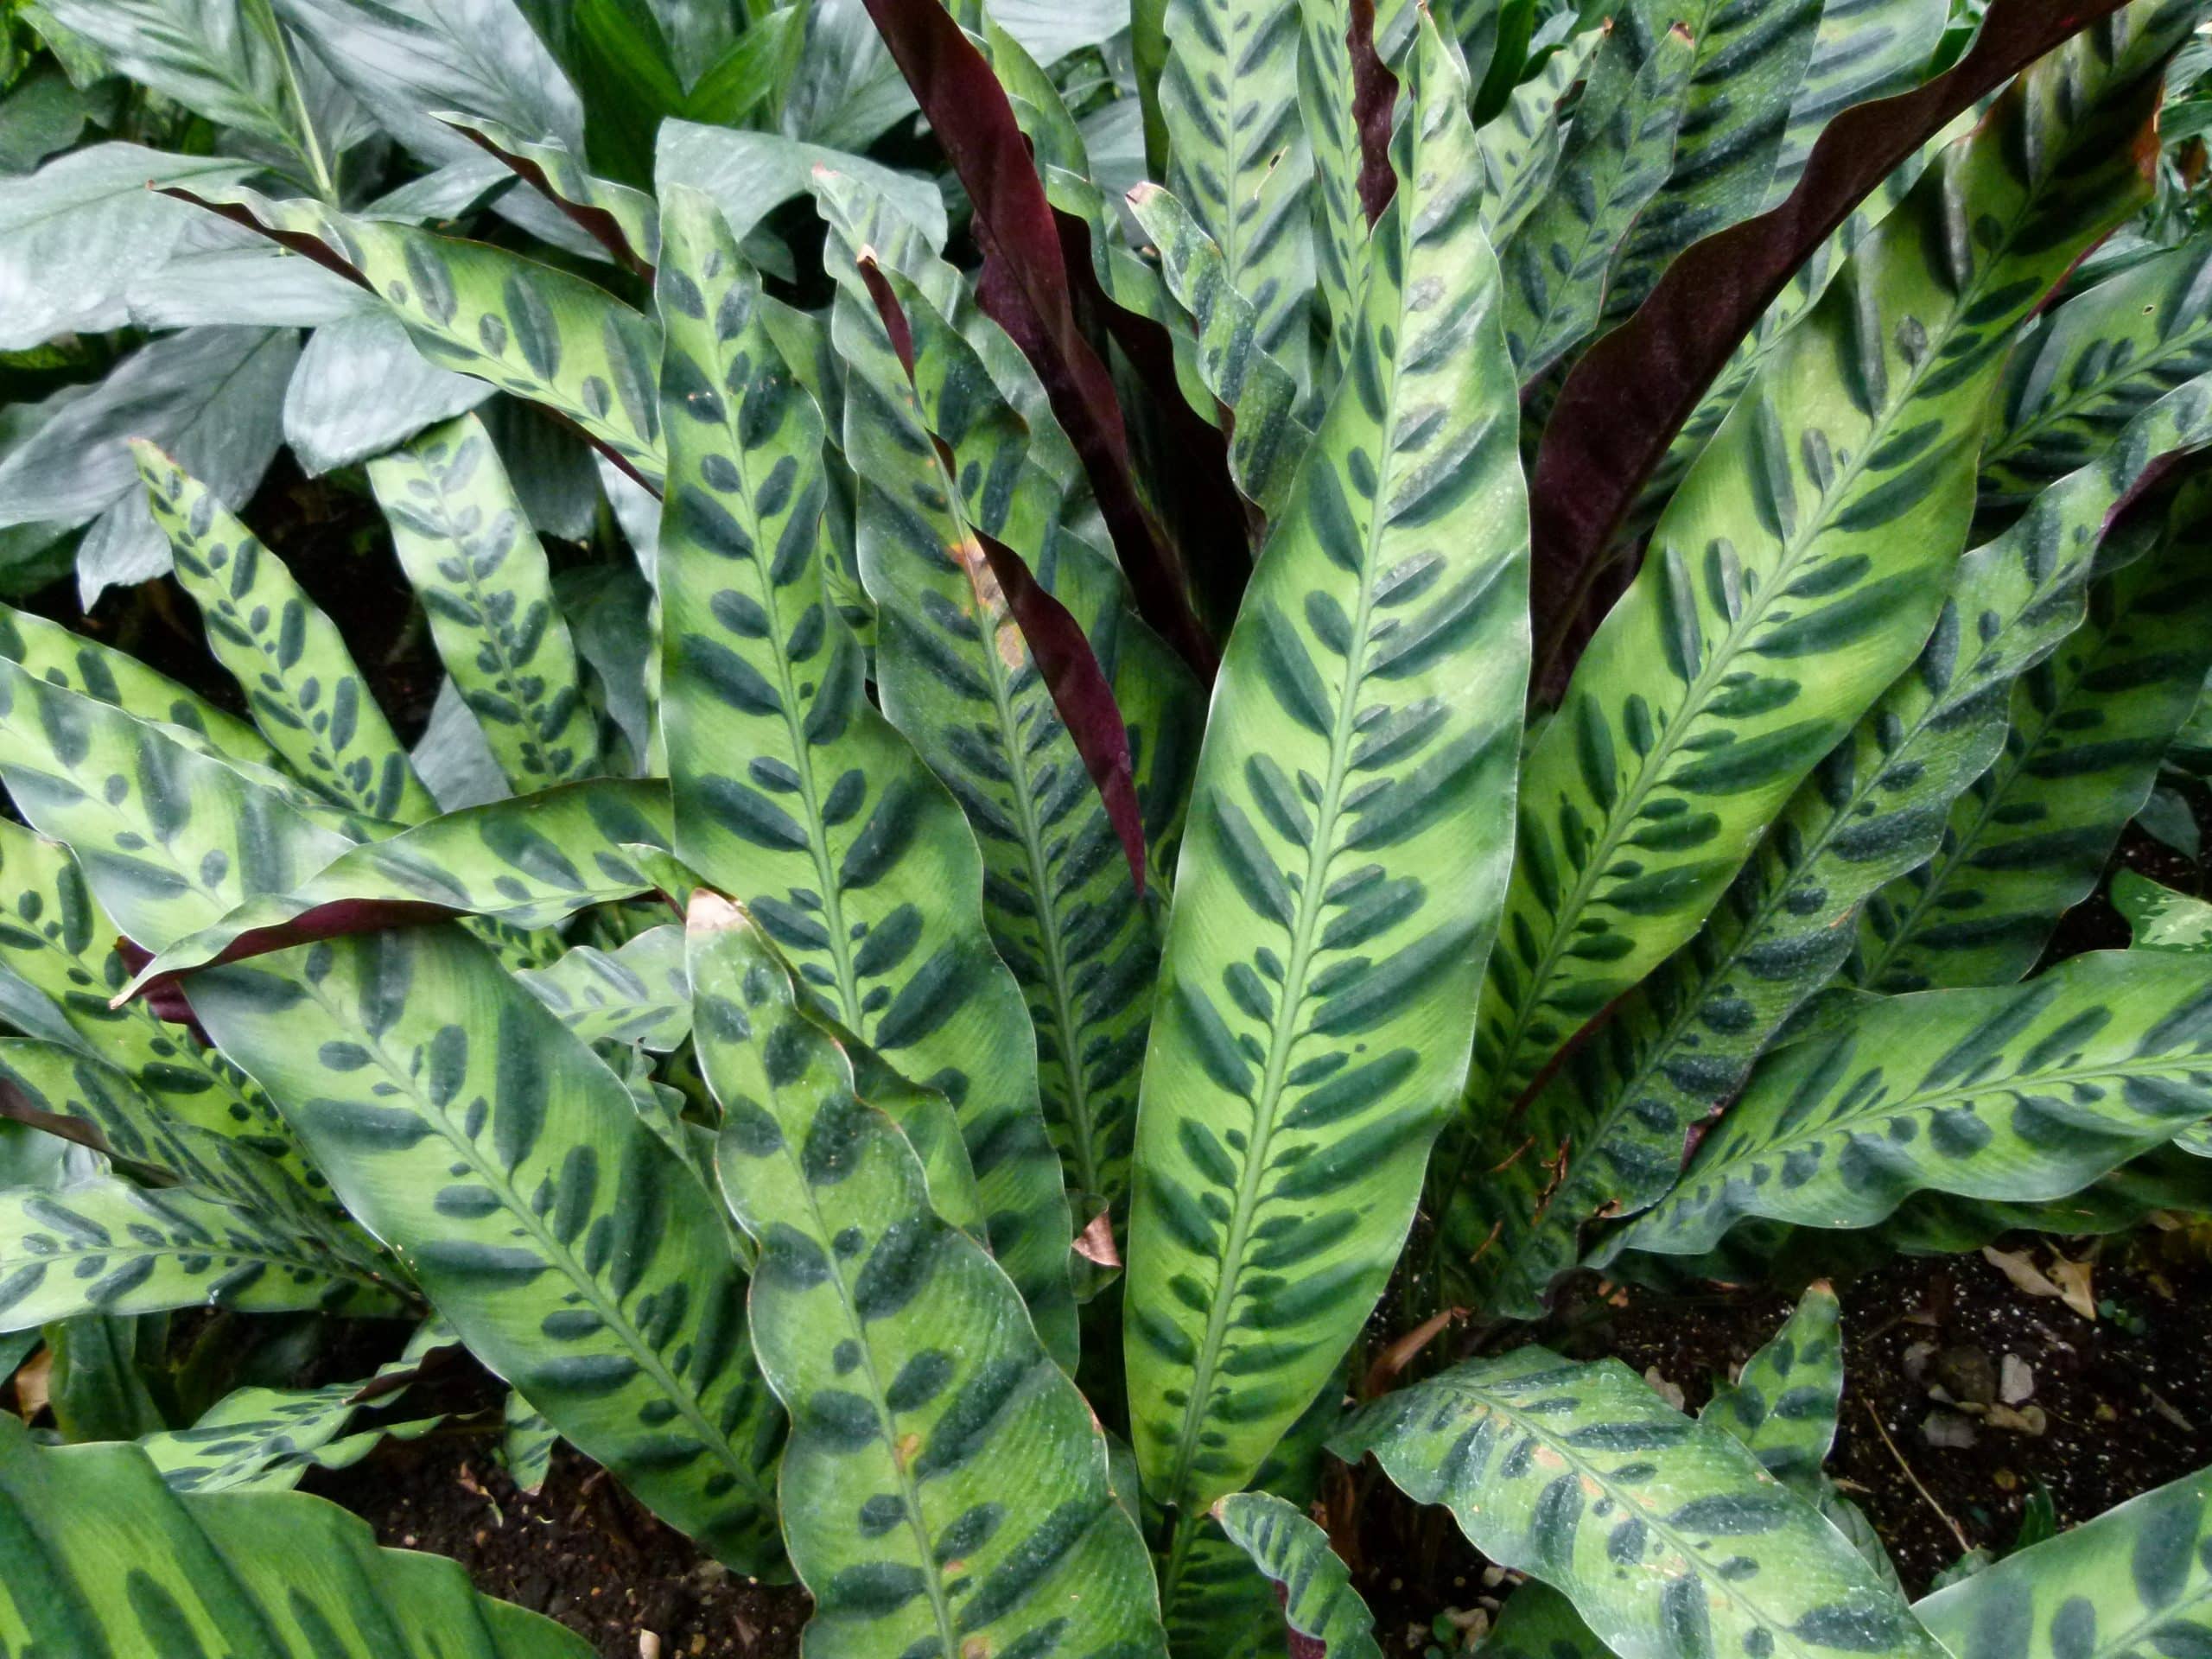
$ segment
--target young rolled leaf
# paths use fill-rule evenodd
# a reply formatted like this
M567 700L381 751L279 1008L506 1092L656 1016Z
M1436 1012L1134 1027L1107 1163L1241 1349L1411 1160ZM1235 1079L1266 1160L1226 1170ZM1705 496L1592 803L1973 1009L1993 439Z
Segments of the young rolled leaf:
M301 588L283 563L201 484L151 443L134 440L131 447L155 519L169 540L180 582L201 609L210 646L245 692L258 727L292 772L339 805L388 823L418 823L435 815L436 804L414 771L334 622Z
M1372 1452L1387 1474L1416 1502L1446 1503L1468 1539L1494 1562L1528 1572L1566 1593L1592 1631L1621 1659L1668 1659L1688 1650L1728 1659L1853 1654L1942 1659L1942 1650L1915 1622L1904 1602L1814 1507L1770 1477L1748 1449L1717 1427L1682 1417L1618 1360L1577 1365L1531 1344L1494 1359L1475 1359L1364 1408L1331 1443L1346 1459Z
M1813 1037L1776 1053L1702 1143L1673 1194L1627 1231L1630 1248L1675 1255L1709 1249L1738 1218L1758 1217L1825 1228L1863 1227L1884 1220L1909 1194L1924 1190L2012 1201L2059 1198L2212 1115L2212 961L2150 952L2099 952L2069 959L2023 986L1930 992L1865 1001L1834 1033Z
M1214 1504L1214 1515L1231 1540L1247 1553L1275 1589L1287 1624L1302 1640L1297 1649L1302 1659L1381 1659L1382 1650L1374 1637L1372 1615L1351 1583L1350 1572L1331 1548L1326 1534L1303 1513L1282 1499L1263 1492L1242 1492L1225 1497Z
M784 363L765 327L759 289L718 213L703 196L677 190L664 205L662 291L671 483L659 555L665 729L679 856L704 879L732 893L789 957L823 1007L903 1072L952 1098L990 1211L993 1247L1028 1302L1049 1348L1073 1361L1076 1327L1067 1262L1072 1230L1059 1170L1038 1103L1033 1039L1016 981L995 955L982 920L982 862L958 804L866 695L861 650L827 594L818 547L825 491L821 415Z
M669 794L659 780L594 779L448 813L387 840L341 849L307 879L230 906L212 923L166 944L140 969L123 995L132 997L212 963L239 961L307 942L401 925L461 917L480 918L516 931L547 928L593 905L628 899L656 890L656 877L645 868L641 849L667 849L673 839Z
M257 893L283 891L332 861L352 843L306 817L273 790L119 710L37 679L13 663L0 663L0 773L20 813L35 830L71 847L88 885L124 932L142 945L157 950L215 921Z
M2178 389L2143 414L2105 458L2046 491L2008 531L1961 560L1945 608L1913 669L1898 678L1794 794L1695 940L1625 999L1595 1038L1575 1051L1523 1109L1490 1124L1478 1165L1492 1171L1480 1188L1452 1193L1443 1219L1448 1243L1487 1302L1532 1314L1552 1281L1574 1262L1581 1234L1596 1218L1632 1216L1662 1197L1679 1173L1694 1127L1729 1100L1790 1017L1837 974L1853 945L1856 917L1871 896L1933 855L1954 804L2003 752L2012 685L2079 626L2095 556L2120 507L2177 456L2212 443L2212 381Z
M391 220L343 215L310 202L271 202L245 189L175 193L238 220L338 270L385 300L430 362L484 380L570 420L618 466L652 489L661 478L659 413L654 394L655 341L647 320L586 280L492 245L437 234Z
M1777 0L1767 5L1739 7L1718 0L1661 5L1652 15L1652 28L1672 14L1688 30L1695 54L1676 126L1678 134L1669 178L1637 215L1613 260L1604 302L1607 320L1624 318L1644 301L1676 254L1697 241L1751 216L1765 204L1792 109L1811 60L1823 10L1819 0Z
M325 1500L291 1493L177 1494L168 1488L143 1451L127 1444L43 1447L14 1414L0 1414L0 1534L10 1540L8 1572L0 1577L0 1620L24 1639L23 1651L78 1655L200 1651L275 1659L427 1659L465 1653L475 1659L589 1659L589 1644L544 1618L475 1594L458 1563L440 1557L376 1548L367 1524Z
M1020 422L994 394L979 359L900 272L876 269L872 278L904 337L888 337L874 306L840 296L834 334L849 365L844 448L864 480L858 521L861 571L879 610L877 677L883 709L959 800L983 852L985 912L994 944L1020 983L1036 1033L1041 1102L1071 1190L1085 1205L1125 1214L1138 1077L1151 1011L1159 942L1140 887L1141 833L1122 720L1094 658L1090 709L1057 707L1032 629L1000 573L1025 577L1024 554L1033 554L1084 656L1095 637L1111 656L1123 626L1121 583L1109 557L1059 525L1058 493L1025 467ZM1120 739L1123 760L1117 794L1096 788L1071 729L1071 713Z
M764 1372L794 1422L779 1484L792 1564L817 1600L806 1648L824 1656L972 1651L1165 1654L1156 1597L1141 1537L1109 1490L1104 1437L1076 1388L1035 1337L1014 1287L980 1244L934 1212L920 1160L890 1118L860 1102L843 1051L804 1014L788 972L734 905L704 891L692 899L687 937L702 1065L724 1116L715 1158L725 1194L761 1254L751 1294L751 1331Z
M1189 312L1196 332L1195 355L1205 385L1230 414L1230 461L1239 491L1265 515L1279 511L1311 435L1295 414L1298 390L1288 371L1258 342L1255 310L1230 283L1218 249L1177 198L1157 186L1144 184L1129 193L1130 211L1160 253L1162 275L1175 300Z
M2014 688L2003 755L1955 804L1934 860L1886 886L1866 907L1851 977L1865 988L1889 991L2013 982L2033 968L2063 913L2094 891L2110 851L2151 791L2165 750L2193 707L2212 657L2212 572L2183 553L2212 520L2212 497L2190 487L2177 503L2173 520L2152 550L2092 587L2088 620Z
M1717 1389L1699 1419L1733 1436L1752 1452L1767 1472L1802 1495L1818 1502L1826 1482L1821 1471L1834 1437L1844 1378L1839 1300L1830 1284L1821 1280L1808 1287L1784 1326L1746 1362L1735 1381Z
M191 1187L146 1189L104 1175L45 1192L21 1187L0 1191L0 1330L26 1329L90 1313L134 1314L200 1306L258 1312L321 1312L364 1317L397 1317L409 1310L410 1301L389 1281L265 1217Z
M590 775L601 769L594 714L582 693L575 644L555 602L548 562L481 421L467 414L368 464L369 479L392 529L395 551L424 605L438 651L512 787L522 794Z
M1140 1105L1127 1307L1127 1357L1135 1452L1154 1497L1193 1510L1239 1487L1329 1378L1375 1301L1410 1221L1427 1143L1460 1077L1473 976L1489 944L1510 848L1499 805L1510 797L1526 647L1514 381L1499 321L1497 266L1468 210L1478 181L1460 70L1432 24L1425 24L1407 69L1410 99L1393 144L1399 189L1377 227L1349 365L1245 599L1207 725Z
M2141 200L2147 186L2129 147L2155 105L2156 82L2077 43L2043 62L2008 90L1973 137L1944 153L1903 207L1877 226L1815 306L1770 356L1662 517L1637 580L1606 618L1522 769L1519 861L1483 1001L1471 1099L1478 1119L1517 1100L1583 1026L1694 932L1790 793L1919 652L1936 619L1973 509L1974 461L2011 331L2076 257ZM1465 1152L1440 1166L1457 1186ZM1951 234L1961 222L1981 227L1971 239Z
M192 1005L215 1042L270 1088L352 1214L402 1255L434 1305L474 1354L650 1507L728 1564L756 1574L775 1565L773 1461L781 1422L747 1348L742 1281L709 1191L639 1119L621 1082L480 945L455 927L418 927L306 946L250 966L216 968L194 979Z
M2205 1471L2165 1484L1983 1569L1917 1602L1914 1614L1956 1659L2115 1659L2130 1653L2190 1652L2212 1636L2212 1471Z
M1594 52L1591 73L1560 156L1558 188L1544 194L1503 254L1508 342L1523 384L1533 381L1588 333L1599 319L1614 253L1637 214L1667 179L1696 52L1689 30L1678 23L1646 40L1643 8L1624 6Z
M2008 372L2004 406L1983 460L1981 487L1984 506L2012 505L2103 449L2145 404L2212 368L2212 240L2201 239L2154 257L2066 302L2024 341Z
M1166 185L1219 249L1224 276L1255 309L1255 341L1290 374L1303 399L1314 382L1309 308L1316 282L1312 207L1313 159L1299 111L1300 7L1282 0L1166 0L1164 24L1169 48L1159 87L1159 101L1168 138Z

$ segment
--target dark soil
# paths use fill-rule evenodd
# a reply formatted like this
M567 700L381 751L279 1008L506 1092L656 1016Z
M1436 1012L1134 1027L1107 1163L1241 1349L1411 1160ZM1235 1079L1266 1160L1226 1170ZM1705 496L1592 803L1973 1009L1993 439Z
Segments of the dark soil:
M311 1488L365 1516L384 1544L442 1554L461 1561L478 1590L545 1614L593 1641L603 1659L778 1659L795 1653L809 1603L802 1591L743 1579L702 1556L688 1538L659 1522L594 1465L563 1446L556 1451L547 1484L536 1496L520 1492L493 1459L495 1434L433 1435L413 1443L391 1443L366 1463L314 1482Z
M2145 1234L2133 1242L2107 1240L2090 1270L2099 1318L2086 1319L2059 1300L2028 1295L1980 1256L1901 1259L1841 1289L1847 1361L1840 1432L1827 1469L1870 1516L1914 1595L1974 1545L2003 1554L2019 1532L2024 1504L2038 1487L2048 1493L2062 1529L2212 1463L2212 1368L2206 1365L2199 1313L2212 1299L2212 1265L2202 1237ZM1678 1388L1693 1413L1789 1316L1789 1298L1750 1292L1695 1299L1585 1281L1570 1287L1553 1344L1580 1358L1613 1355L1655 1382ZM1510 1589L1438 1512L1409 1514L1368 1471L1353 1478L1370 1511L1359 1529L1360 1580L1389 1651L1421 1651L1440 1612L1491 1607ZM1991 1425L1988 1398L2009 1354L2030 1368L2034 1390L2017 1408L2037 1408L2043 1432ZM2048 1267L2051 1246L2024 1236L2004 1242ZM1930 1428L1942 1440L1972 1438L1970 1446L1931 1443Z

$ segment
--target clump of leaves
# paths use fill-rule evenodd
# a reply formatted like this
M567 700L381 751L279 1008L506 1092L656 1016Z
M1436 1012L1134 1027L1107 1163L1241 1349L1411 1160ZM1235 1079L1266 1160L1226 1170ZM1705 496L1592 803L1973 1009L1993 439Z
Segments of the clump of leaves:
M2160 136L2196 86L2201 4L1934 4L1440 8L1190 0L1074 19L919 0L747 15L711 6L44 5L28 13L40 84L111 91L0 196L8 347L57 352L58 387L0 428L0 507L23 568L68 547L86 591L169 570L236 694L194 688L26 609L0 626L0 1007L1 1322L121 1390L95 1420L137 1448L0 1441L0 1502L30 1548L0 1591L42 1651L127 1646L162 1619L257 1650L567 1652L562 1636L269 1491L429 1425L401 1396L428 1347L457 1343L513 1389L503 1440L525 1480L563 1437L724 1562L810 1590L810 1649L855 1656L1376 1652L1352 1578L1307 1511L1330 1460L1363 1459L1529 1583L1489 1640L1508 1653L1980 1655L2091 1646L2084 1618L2164 1648L2201 1638L2205 1481L2183 1481L1910 1605L1867 1523L1822 1475L1842 1380L1827 1287L1694 1421L1617 1363L1568 1363L1523 1330L1571 1270L1738 1279L2212 1210L2212 934L2183 897L2115 887L2138 946L2041 963L2187 734L2211 668L2212 372L2190 162ZM378 702L323 570L254 533L253 490L281 441L383 523L443 690L426 735ZM161 1379L169 1313L207 1305L238 1319L413 1319L415 1345L359 1389L219 1390ZM137 1510L166 1573L126 1594L72 1471ZM241 1541L304 1516L266 1560ZM278 1599L275 1571L339 1589Z

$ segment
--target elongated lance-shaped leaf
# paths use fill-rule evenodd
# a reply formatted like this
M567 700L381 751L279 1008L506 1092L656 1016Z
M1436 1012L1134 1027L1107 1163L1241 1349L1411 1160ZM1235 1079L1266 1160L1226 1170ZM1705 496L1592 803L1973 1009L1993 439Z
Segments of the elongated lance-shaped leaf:
M1824 1281L1810 1285L1780 1331L1749 1358L1734 1381L1718 1388L1700 1414L1700 1421L1721 1429L1745 1445L1770 1475L1815 1502L1824 1484L1821 1469L1834 1440L1844 1381L1840 1302L1832 1287Z
M1559 111L1603 36L1603 30L1591 28L1554 51L1537 74L1514 89L1503 111L1477 130L1477 143L1486 180L1478 212L1483 230L1495 245L1503 247L1514 238L1554 180L1560 156L1565 128Z
M160 949L218 918L255 893L284 890L331 861L352 844L300 814L275 791L116 709L36 679L13 663L0 663L0 774L22 817L41 833L70 847L92 892L126 935L149 949Z
M1475 1359L1364 1408L1331 1443L1346 1459L1372 1452L1391 1478L1416 1502L1446 1503L1468 1539L1498 1564L1527 1571L1566 1593L1591 1629L1622 1659L1663 1659L1691 1650L1726 1659L1808 1659L1829 1654L1942 1656L1897 1596L1810 1504L1773 1479L1745 1446L1714 1426L1683 1417L1616 1359L1577 1365L1531 1344L1492 1359Z
M2197 557L2212 495L2188 486L2158 545L2091 588L2088 619L2014 688L2003 754L1955 804L1934 860L1886 886L1866 906L1850 973L1857 984L1887 991L2012 982L2033 968L2063 912L2092 893L2113 846L2152 790L2162 756L2193 706L2212 658L2212 574Z
M1294 0L1166 0L1165 29L1170 48L1159 84L1160 104L1169 141L1166 184L1219 248L1227 279L1255 308L1255 341L1290 373L1303 400L1314 386L1310 306L1315 286L1313 156L1299 113L1300 9Z
M658 489L661 475L659 413L654 394L655 341L647 319L586 280L496 247L387 220L347 216L309 201L271 201L242 188L181 194L336 270L384 299L432 363L482 379L569 419L613 461L650 488Z
M2112 903L2129 925L2133 949L2187 952L2212 951L2212 905L2181 893L2125 868L2113 874L2108 894Z
M1605 1659L1611 1651L1591 1630L1568 1599L1541 1579L1525 1580L1507 1599L1479 1649L1489 1659Z
M1239 491L1267 516L1278 512L1312 435L1295 414L1298 390L1290 373L1257 340L1258 314L1230 282L1218 248L1172 194L1146 183L1129 194L1130 211L1160 253L1162 274L1177 302L1188 311L1196 332L1195 359L1206 386L1230 416L1230 461Z
M54 684L109 703L139 719L160 721L199 739L209 753L257 767L274 768L283 764L274 750L257 729L117 648L103 645L48 618L0 605L0 655Z
M424 1292L474 1353L647 1504L728 1564L756 1573L774 1563L772 1468L779 1421L746 1347L744 1285L708 1191L637 1117L621 1083L480 945L454 927L419 927L302 947L253 965L214 969L194 980L192 1005L216 1043L270 1089L352 1213L413 1268Z
M2212 1471L2203 1471L2158 1488L1951 1585L1915 1604L1914 1613L1956 1659L2053 1659L2063 1653L2081 1659L2120 1659L2127 1654L2191 1652L2212 1637Z
M1331 1549L1327 1535L1301 1511L1279 1497L1262 1492L1241 1492L1224 1497L1214 1505L1214 1515L1231 1540L1249 1554L1258 1568L1275 1587L1287 1625L1303 1639L1297 1649L1302 1659L1381 1659L1382 1650L1374 1637L1372 1615L1351 1583L1350 1571Z
M650 282L659 251L658 211L653 199L643 191L589 175L576 155L557 138L532 142L496 122L461 113L437 111L435 118L456 130L508 167L602 245L619 264Z
M1687 26L1696 47L1669 178L1638 215L1615 257L1603 308L1609 322L1623 319L1642 303L1673 257L1693 243L1758 212L1766 200L1792 109L1811 59L1822 11L1821 0L1781 0L1762 6L1738 6L1726 0L1662 0L1652 16L1676 20Z
M2202 238L2162 254L2100 284L2057 308L2022 344L2010 367L1999 420L1984 455L1981 486L1984 506L2012 505L2102 449L2143 405L2178 385L2212 370L2212 238Z
M310 1253L320 1252L403 1294L408 1291L408 1275L387 1254L327 1204L327 1183L317 1171L311 1182L261 1146L168 1112L104 1059L39 1039L0 1039L0 1078L10 1086L0 1101L0 1115L86 1141L115 1158L254 1215L272 1236L289 1236ZM289 1139L276 1148L278 1154L291 1150Z
M1595 327L1602 306L1610 262L1633 219L1668 177L1696 49L1687 29L1678 23L1646 40L1643 10L1631 4L1620 9L1594 54L1589 78L1561 152L1555 188L1544 194L1501 257L1507 293L1506 328L1523 384L1534 380Z
M1899 677L1797 790L1696 939L1634 992L1522 1110L1491 1122L1478 1164L1497 1173L1447 1197L1444 1224L1449 1247L1498 1306L1533 1310L1553 1279L1574 1262L1580 1233L1599 1217L1631 1216L1662 1198L1678 1173L1693 1127L1730 1099L1787 1020L1838 972L1853 947L1859 909L1872 896L1933 855L1953 805L2003 751L2012 683L2078 626L2095 556L2117 511L2178 454L2212 444L2212 381L2181 388L2144 413L2105 458L2048 490L2009 531L1961 559L1944 608L1914 669Z
M129 997L214 963L238 961L310 941L394 925L457 917L481 918L516 930L545 929L593 905L628 899L656 889L656 876L639 861L639 848L665 849L673 841L668 787L658 780L594 779L448 813L388 840L346 849L296 886L258 893L157 951L125 988Z
M1376 51L1376 11L1370 0L1344 7L1318 0L1299 0L1300 33L1298 63L1299 114L1313 157L1313 246L1323 308L1314 321L1329 336L1329 366L1340 367L1344 346L1357 326L1368 234L1395 186L1387 155L1397 87L1395 77Z
M166 1114L200 1129L241 1139L280 1163L313 1192L327 1193L327 1180L300 1157L291 1133L264 1092L217 1052L190 1041L180 1027L162 1022L143 1001L115 1002L130 975L116 944L119 931L94 897L67 849L10 821L0 821L0 964L52 1000L78 1049L118 1068Z
M2072 958L2023 986L1929 992L1866 1001L1840 1031L1789 1046L1770 1059L1699 1149L1672 1195L1628 1230L1628 1247L1663 1254L1708 1249L1738 1217L1762 1217L1828 1229L1866 1226L1883 1220L1908 1195L1924 1189L1991 1200L2059 1198L2212 1115L2212 961L2156 952L2103 952Z
M316 1311L365 1317L397 1317L410 1306L389 1281L256 1212L189 1186L144 1190L114 1176L100 1176L47 1192L22 1188L0 1190L0 1330L26 1329L89 1313L136 1314L200 1306L259 1312Z
M1072 1230L1059 1171L1038 1103L1032 1035L1017 983L993 951L982 918L982 861L957 804L865 694L861 652L825 593L817 543L824 494L821 416L781 360L762 323L758 288L713 205L690 192L672 192L664 209L664 257L660 270L673 481L660 547L664 725L680 857L707 880L731 890L787 955L824 1008L912 1078L952 1098L991 1214L991 1240L1054 1352L1072 1361L1076 1333L1067 1262Z
M1827 0L1821 11L1811 56L1796 92L1762 207L1773 207L1795 188L1815 140L1830 120L1850 105L1905 92L1920 81L1941 40L1950 15L1944 0Z
M436 804L420 781L334 622L302 590L283 563L204 486L151 443L135 440L131 446L153 515L171 543L178 580L201 610L210 647L242 688L263 734L294 773L340 805L390 823L419 823L436 814Z
M1462 73L1430 22L1407 64L1408 98L1393 145L1398 190L1376 231L1357 341L1239 616L1209 719L1142 1087L1128 1273L1127 1357L1135 1452L1154 1497L1192 1510L1240 1486L1329 1377L1371 1307L1404 1236L1441 1106L1459 1084L1474 974L1488 947L1510 849L1498 806L1510 794L1524 669L1522 486L1515 451L1515 388L1503 340L1495 262L1474 223L1468 194L1479 188Z
M2145 183L2128 148L2155 99L2155 83L2078 42L2043 61L2009 89L1973 137L1943 155L1899 209L1874 228L1809 314L1772 353L1662 517L1637 578L1605 620L1523 767L1519 861L1479 1020L1473 1100L1478 1116L1519 1097L1574 1033L1694 931L1791 791L1920 651L1935 620L1967 529L1976 451L2011 331L2075 256L2141 200ZM1442 1166L1457 1186L1465 1155Z
M690 1033L690 992L684 974L681 930L671 924L646 930L613 951L580 944L543 969L521 972L516 976L571 1030L588 1042L632 1042L653 1052L665 1052L679 1047Z
M1077 629L1109 645L1122 620L1118 576L1103 552L1046 523L1042 538L1021 533L999 501L1023 467L1019 419L991 396L980 362L901 274L879 271L915 365L911 380L872 305L840 295L835 335L853 371L846 406L846 449L864 481L859 518L861 569L879 610L877 677L883 708L959 800L983 853L985 913L994 943L1020 984L1035 1031L1040 1099L1071 1188L1087 1205L1125 1214L1136 1095L1159 954L1155 926L1116 841L1116 828L1052 697L983 538L1012 533L1037 549L1039 571ZM1098 715L1120 734L1120 715L1109 703ZM1133 784L1122 810L1135 813Z
M0 1577L0 1626L16 1651L89 1656L198 1651L262 1659L416 1659L466 1653L472 1659L589 1659L589 1644L543 1617L476 1595L457 1562L432 1555L377 1548L367 1524L322 1499L291 1493L175 1494L143 1452L128 1443L45 1447L10 1413L0 1424L0 1535L8 1540L8 1571Z
M919 1159L890 1118L859 1102L843 1052L799 1009L798 989L762 937L727 899L703 891L693 899L687 931L702 1065L724 1114L716 1161L731 1207L761 1252L751 1294L752 1334L763 1370L794 1421L779 1484L792 1564L817 1599L806 1648L823 1656L984 1651L1164 1655L1157 1600L1142 1538L1109 1488L1105 1439L1083 1398L1033 1332L1016 1288L979 1243L934 1212Z
M600 771L599 742L592 709L582 695L574 641L555 603L547 558L480 420L468 414L432 429L368 466L371 483L392 528L395 551L423 601L441 657L512 788L527 793Z

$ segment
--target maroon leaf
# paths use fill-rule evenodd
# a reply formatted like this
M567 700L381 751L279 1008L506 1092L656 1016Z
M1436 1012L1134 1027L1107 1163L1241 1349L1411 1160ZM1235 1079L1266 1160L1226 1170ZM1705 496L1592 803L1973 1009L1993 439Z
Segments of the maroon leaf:
M334 938L451 920L467 912L423 900L341 899L312 906L289 919L243 931L207 962L159 974L136 988L133 995L146 997L152 1010L164 1020L197 1026L182 991L182 981L188 975L295 946ZM127 938L118 944L129 970L137 975L153 957L153 953Z
M1040 377L1052 409L1082 461L1142 614L1209 683L1218 658L1192 610L1180 559L1136 489L1126 429L1107 365L1078 323L1074 296L1077 282L1095 296L1096 280L1087 263L1071 264L1016 118L989 65L938 0L867 0L868 11L958 175L974 207L974 229L985 259L978 283L978 302L1016 341Z
M1146 887L1145 838L1125 723L1109 683L1082 628L1062 604L1039 584L1020 554L971 525L989 566L1064 723L1100 795L1128 860L1139 896ZM856 265L910 384L916 370L911 327L900 302L878 264L864 251ZM944 441L931 437L949 479L959 476L957 461Z
M1533 619L1536 638L1552 647L1545 683L1554 693L1567 668L1557 644L1569 633L1592 575L1643 484L1727 358L1805 260L1885 176L1955 116L2034 60L2119 7L2121 0L1993 0L1972 50L1948 73L1913 91L1853 107L1832 120L1814 147L1797 187L1774 209L1697 242L1675 260L1641 308L1622 326L1592 345L1567 378L1543 435L1531 484Z
M1361 158L1357 190L1370 229L1379 219L1395 192L1395 175L1389 154L1397 92L1396 79L1378 54L1374 41L1375 16L1373 0L1351 0L1347 38L1352 76L1354 123L1360 141Z

